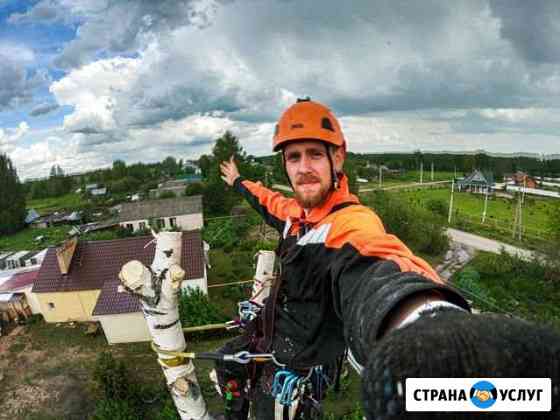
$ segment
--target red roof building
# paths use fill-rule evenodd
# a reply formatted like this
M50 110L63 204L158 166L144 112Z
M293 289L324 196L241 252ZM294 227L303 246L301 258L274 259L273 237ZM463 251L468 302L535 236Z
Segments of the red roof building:
M83 321L100 320L109 342L139 341L139 337L145 340L146 329L140 303L136 297L118 291L119 282L118 275L122 266L129 261L138 260L148 267L152 263L156 244L148 244L153 238L148 236L112 240L78 242L69 262L67 274L63 274L55 247L49 249L33 286L33 290L40 302L46 322ZM186 280L182 287L198 287L207 293L206 271L203 244L200 230L183 232L181 265L186 272Z

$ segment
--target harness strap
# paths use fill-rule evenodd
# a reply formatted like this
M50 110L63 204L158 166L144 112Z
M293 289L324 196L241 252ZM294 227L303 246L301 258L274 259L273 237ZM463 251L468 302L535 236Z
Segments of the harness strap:
M278 295L282 285L284 276L280 272L271 289L269 297L261 313L261 316L257 317L257 335L262 334L256 341L256 350L262 352L268 352L272 344L272 340L274 331L275 311ZM360 203L348 202L343 202L332 207L328 215L332 214L347 207L354 205L358 205ZM280 252L281 246L279 245L276 252L280 260L282 259L284 253Z

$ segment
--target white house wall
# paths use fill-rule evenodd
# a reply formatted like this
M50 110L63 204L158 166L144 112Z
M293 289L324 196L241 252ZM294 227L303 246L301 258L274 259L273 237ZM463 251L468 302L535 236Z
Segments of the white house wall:
M203 225L203 217L201 212L196 214L185 215L179 216L173 216L176 220L176 225L182 230L193 230L202 229ZM148 228L148 219L144 219L142 220L126 221L119 224L125 228L128 224L132 224L134 231L140 230L140 223L143 222ZM171 228L170 219L173 217L164 217L165 223L165 228Z
M109 344L125 343L150 341L151 340L147 325L143 315L141 312L135 312L133 313L117 314L97 316L95 318L100 322L107 340Z

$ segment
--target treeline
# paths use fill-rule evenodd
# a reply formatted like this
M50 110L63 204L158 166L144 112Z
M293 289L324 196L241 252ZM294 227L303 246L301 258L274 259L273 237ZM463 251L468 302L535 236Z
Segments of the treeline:
M83 193L87 184L97 184L105 186L112 194L117 194L141 191L147 193L149 189L156 188L160 179L193 174L194 169L184 167L183 159L178 160L170 156L160 162L152 163L135 163L128 166L123 160L115 160L111 167L97 170L78 175L66 175L61 167L55 164L51 169L49 178L29 181L24 184L25 191L30 199L57 197L67 194L80 188Z
M496 180L501 180L505 174L510 174L520 170L533 176L548 177L560 177L560 159L544 160L528 157L494 157L485 153L469 154L427 153L417 151L413 153L395 153L363 154L348 152L346 165L359 176L367 178L374 178L378 176L378 169L373 166L384 165L390 169L405 171L420 170L422 163L425 171L429 171L433 162L435 171L457 172L458 177L470 173L475 169L492 172ZM275 178L282 179L282 171L279 156L272 155L256 158L260 162L274 168Z
M492 172L496 180L501 180L505 174L510 174L520 170L533 176L550 177L560 177L560 159L546 160L521 156L517 157L495 157L484 153L470 154L423 153L418 151L410 154L359 154L349 153L349 157L360 166L364 166L369 162L377 165L382 164L392 169L419 170L422 163L425 171L430 170L432 162L436 171L458 172L458 176L470 173L475 169Z

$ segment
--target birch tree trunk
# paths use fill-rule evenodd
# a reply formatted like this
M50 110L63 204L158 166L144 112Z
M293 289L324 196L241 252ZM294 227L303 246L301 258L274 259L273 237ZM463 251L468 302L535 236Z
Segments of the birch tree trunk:
M137 296L141 301L145 318L153 341L157 349L168 351L185 352L186 345L178 310L178 299L185 274L184 270L180 267L182 243L182 232L162 232L154 235L156 246L154 259L150 267L146 267L140 262L136 260L128 262L122 267L119 277L126 291ZM209 414L195 374L195 368L191 359L163 354L158 351L158 361L161 366L177 410L182 420L214 420Z

